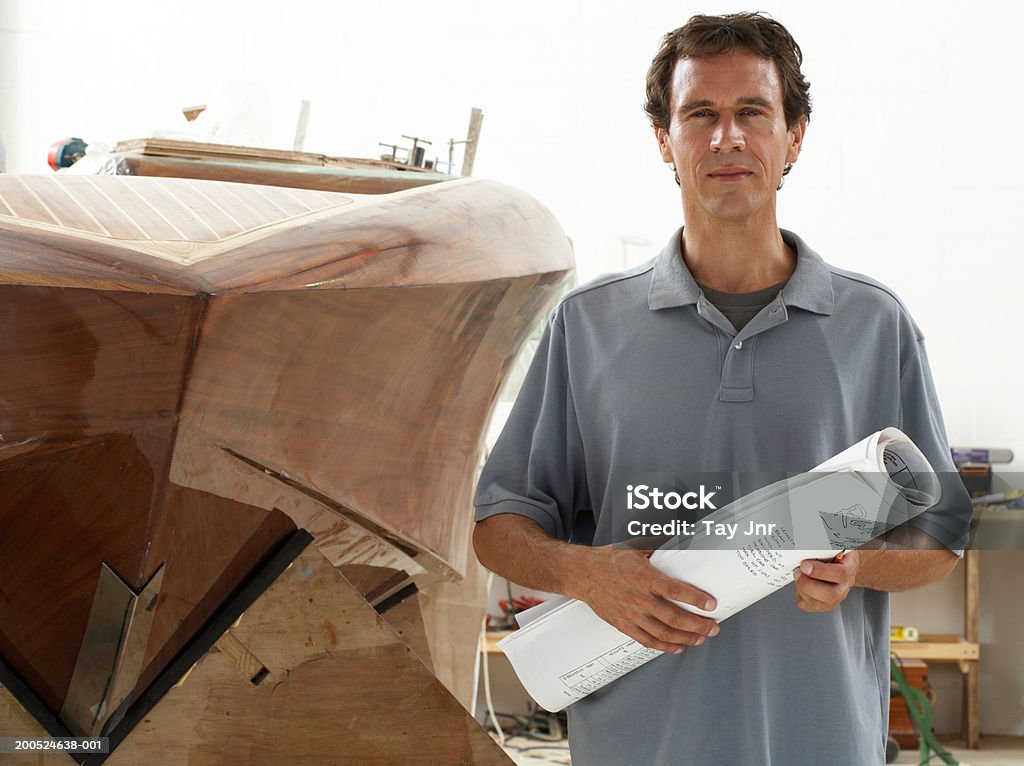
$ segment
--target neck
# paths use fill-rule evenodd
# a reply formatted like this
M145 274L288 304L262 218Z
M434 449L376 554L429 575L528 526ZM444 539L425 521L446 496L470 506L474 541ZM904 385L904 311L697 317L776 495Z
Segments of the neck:
M709 287L724 292L750 292L771 286L789 277L796 267L796 252L783 241L773 214L770 219L762 222L748 221L733 223L712 222L707 220L687 221L683 231L681 246L685 263L696 281Z

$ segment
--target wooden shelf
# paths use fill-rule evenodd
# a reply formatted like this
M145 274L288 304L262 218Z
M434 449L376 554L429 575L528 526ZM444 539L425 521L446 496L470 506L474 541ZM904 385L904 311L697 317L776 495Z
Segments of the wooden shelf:
M917 659L940 662L961 662L969 660L978 660L980 656L980 648L978 643L965 641L962 637L954 635L926 635L921 636L920 641L891 642L891 653L901 659Z
M963 563L965 568L964 585L964 632L963 636L942 634L931 635L923 634L918 642L890 642L890 653L901 659L917 659L936 662L954 662L958 664L962 677L962 715L961 732L968 749L978 748L980 733L980 698L979 677L980 647L978 631L980 588L980 571L977 551L969 549L965 552Z

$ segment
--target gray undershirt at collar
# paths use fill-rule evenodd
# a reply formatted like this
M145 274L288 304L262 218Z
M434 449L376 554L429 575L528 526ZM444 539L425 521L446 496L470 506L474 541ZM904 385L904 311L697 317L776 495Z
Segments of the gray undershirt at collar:
M731 322L738 332L766 306L774 299L789 280L788 278L778 283L756 291L739 293L719 291L702 284L698 283L700 289L708 301L713 305Z

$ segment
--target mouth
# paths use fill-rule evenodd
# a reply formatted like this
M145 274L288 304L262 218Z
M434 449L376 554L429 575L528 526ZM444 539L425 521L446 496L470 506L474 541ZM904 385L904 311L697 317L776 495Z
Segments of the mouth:
M708 174L713 179L723 182L734 182L741 181L754 174L746 168L733 166L734 167L725 167L717 169Z

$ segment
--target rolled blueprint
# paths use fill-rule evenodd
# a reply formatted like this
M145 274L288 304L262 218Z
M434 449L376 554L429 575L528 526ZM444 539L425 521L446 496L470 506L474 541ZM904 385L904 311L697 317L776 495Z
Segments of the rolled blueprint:
M792 571L807 558L831 559L840 551L858 547L926 511L940 499L939 483L929 462L908 437L896 428L886 428L855 444L806 473L765 486L704 517L691 533L673 538L651 555L652 564L667 574L714 595L717 608L706 612L685 603L678 606L720 622L792 582ZM526 690L545 710L559 711L661 654L636 642L597 616L586 603L561 596L517 615L520 628L499 642ZM744 535L717 535L720 528Z

